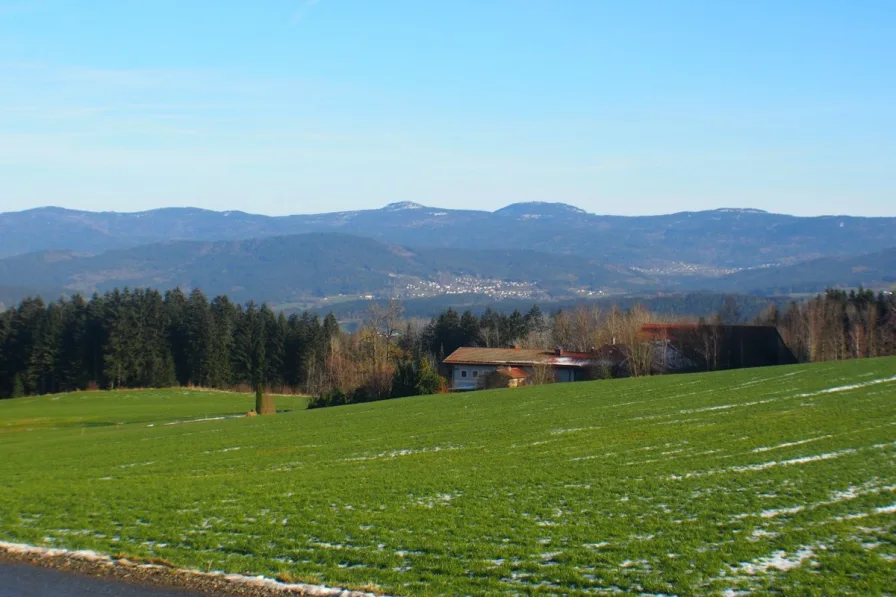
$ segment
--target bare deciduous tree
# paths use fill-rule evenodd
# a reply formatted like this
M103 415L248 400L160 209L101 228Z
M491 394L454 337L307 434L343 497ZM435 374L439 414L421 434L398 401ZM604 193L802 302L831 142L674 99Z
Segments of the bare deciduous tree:
M606 319L606 330L613 343L624 345L627 356L626 361L631 376L643 376L652 374L655 349L653 341L643 333L644 325L651 322L652 318L651 313L638 304L627 312L614 307Z
M544 362L533 365L528 380L531 385L543 385L553 383L555 380L555 373L553 368L549 362Z

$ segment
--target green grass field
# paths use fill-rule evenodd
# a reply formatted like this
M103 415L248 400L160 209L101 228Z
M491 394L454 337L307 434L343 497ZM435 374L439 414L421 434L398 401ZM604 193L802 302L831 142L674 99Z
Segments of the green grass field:
M576 384L408 399L304 412L302 399L278 399L278 408L295 410L272 417L215 418L244 413L254 405L251 397L180 390L77 394L0 402L0 540L166 559L178 566L264 575L348 587L372 586L392 594L608 594L616 592L691 595L781 592L790 595L896 593L896 358Z

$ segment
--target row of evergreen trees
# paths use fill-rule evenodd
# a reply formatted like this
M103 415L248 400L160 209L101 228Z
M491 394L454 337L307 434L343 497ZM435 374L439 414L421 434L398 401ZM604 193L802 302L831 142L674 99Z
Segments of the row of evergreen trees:
M422 348L434 357L440 360L454 352L457 348L467 346L504 347L523 342L533 334L543 332L548 329L553 320L544 316L539 306L535 305L523 315L518 309L506 314L487 308L479 317L468 310L460 314L452 308L448 308L432 319L419 335Z
M176 289L165 293L146 289L123 289L86 299L80 296L47 304L40 298L26 299L16 307L0 314L0 397L61 392L87 388L150 387L189 385L224 388L238 385L307 388L324 369L331 340L340 333L338 323L331 314L323 319L309 314L286 316L250 302L245 305L236 304L223 295L210 300L198 289L188 295Z

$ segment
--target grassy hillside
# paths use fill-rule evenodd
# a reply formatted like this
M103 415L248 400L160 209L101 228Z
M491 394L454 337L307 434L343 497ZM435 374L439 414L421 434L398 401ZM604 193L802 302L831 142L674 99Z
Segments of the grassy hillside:
M261 417L184 422L245 412L252 406L248 397L178 391L72 395L0 402L0 540L164 558L180 566L287 577L342 586L374 585L391 594L609 593L615 591L694 595L775 588L792 594L896 591L896 358L863 361L563 385L400 400Z

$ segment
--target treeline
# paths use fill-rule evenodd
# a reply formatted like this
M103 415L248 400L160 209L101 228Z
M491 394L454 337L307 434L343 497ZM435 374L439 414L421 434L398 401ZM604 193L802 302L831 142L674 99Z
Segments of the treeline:
M809 362L896 355L896 295L861 289L851 291L832 289L807 301L792 301L782 310L773 302L758 316L747 318L737 297L729 295L717 303L717 310L708 317L693 317L658 314L635 303L625 310L614 304L608 308L595 303L557 311L547 316L536 306L524 314L517 310L509 314L497 313L488 309L480 317L467 310L461 314L450 308L435 317L423 327L420 333L420 344L437 358L443 358L460 346L500 347L514 345L529 348L551 349L557 347L579 352L588 352L609 344L624 345L634 360L640 352L649 353L641 327L647 323L694 323L697 336L709 334L716 342L723 336L717 330L725 326L750 324L774 326L799 362ZM701 368L714 369L726 368L723 359L709 356L712 350L706 349L707 354L698 359ZM701 337L692 343L699 346L706 339Z
M537 304L524 314L517 310L507 314L488 309L478 317L470 309L460 314L450 308L433 318L420 332L420 342L424 348L437 357L443 358L461 346L502 347L517 345L523 348L548 349L559 347L569 351L588 352L606 344L632 341L643 324L663 319L637 304L626 310L615 307L603 309L597 304L578 306L569 310L559 310L546 316Z
M230 388L237 386L280 388L306 388L322 384L331 341L340 334L335 318L305 314L286 317L261 304L236 304L223 295L210 300L198 289L186 296L180 291L124 290L86 299L80 296L47 304L40 298L24 299L16 308L0 313L0 397L53 393L92 388L195 386Z
M386 309L383 316L371 313L371 321L355 334L343 333L332 313L322 318L309 312L288 316L256 303L236 304L224 295L210 300L198 289L187 295L177 289L164 293L143 289L124 289L86 299L80 296L47 304L40 298L24 299L16 308L0 313L0 398L93 389L189 386L277 393L305 393L313 396L312 407L439 392L445 389L435 361L417 345L398 338L400 315ZM389 332L380 332L384 324Z
M783 312L772 306L757 319L757 323L777 326L785 343L801 362L823 361L894 355L896 351L896 294L878 293L862 288L848 292L832 289L805 302L793 302Z
M440 361L461 346L555 348L586 353L611 343L627 347L627 375L651 374L652 345L641 333L642 325L664 319L637 305L625 310L596 304L544 314L537 305L525 312L500 313L489 309L478 315L449 308L431 319L405 318L400 302L371 305L362 324L353 334L342 331L332 313L324 317L306 313L284 316L265 305L237 304L223 295L210 300L200 291L124 290L86 298L78 296L48 304L38 298L25 299L15 308L0 313L0 397L53 393L91 388L165 387L174 385L253 390L260 388L277 393L306 393L313 396L311 406L326 406L446 391L446 381L438 375ZM832 290L806 302L793 302L784 310L771 305L754 323L777 326L788 348L803 362L896 354L896 296L861 290L850 292ZM700 329L746 322L736 299L728 297L712 317L699 319ZM706 359L707 368L712 368L717 359Z

